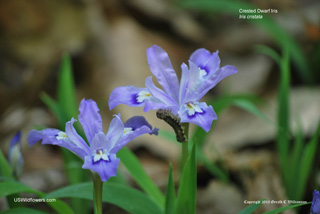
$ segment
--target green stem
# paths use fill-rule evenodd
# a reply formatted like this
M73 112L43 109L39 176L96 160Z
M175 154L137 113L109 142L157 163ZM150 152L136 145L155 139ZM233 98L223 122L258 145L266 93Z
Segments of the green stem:
M183 171L185 164L188 158L188 137L189 127L189 123L183 123L182 126L183 129L186 137L186 141L182 142L182 146L181 163L181 172Z
M103 182L102 182L100 177L99 174L95 173L93 173L93 177L94 191L94 214L102 214L102 192Z

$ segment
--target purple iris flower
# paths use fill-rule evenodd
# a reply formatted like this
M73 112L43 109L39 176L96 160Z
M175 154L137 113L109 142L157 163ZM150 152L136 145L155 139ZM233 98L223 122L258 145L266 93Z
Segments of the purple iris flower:
M117 152L130 141L139 136L147 133L158 135L158 129L156 128L152 129L152 126L141 116L137 116L130 118L124 125L120 118L120 114L114 116L110 124L107 134L104 134L102 130L102 119L95 101L83 99L80 104L79 112L80 110L79 119L85 133L89 146L86 142L76 131L73 125L76 120L73 118L68 122L66 124L65 132L58 130L59 129L48 128L41 131L32 130L28 133L27 140L30 146L42 139L42 144L49 144L61 146L69 150L84 160L82 168L89 169L98 173L102 181L106 181L111 177L116 175L120 159L115 156Z
M311 207L310 214L320 214L320 196L318 191L316 190L314 190L313 194L313 198Z
M13 173L15 177L19 177L21 175L23 167L23 163L21 139L21 133L19 130L14 136L11 141L9 149L9 153L8 156L9 162L13 170Z
M128 86L118 87L114 89L110 96L109 103L110 110L120 104L125 104L133 107L144 106L144 112L151 110L162 109L170 111L181 123L192 123L201 127L207 132L210 130L212 122L218 118L212 107L207 105L205 102L200 102L201 98L219 82L226 77L237 72L237 70L234 66L228 65L220 68L220 59L217 52L211 54L207 49L198 49L192 54L189 60L189 68L184 62L181 66L182 73L180 83L171 63L167 53L163 49L155 45L147 50L147 56L150 69L153 74L157 79L163 90L155 86L151 76L146 79L145 84L146 88L141 88L133 86Z

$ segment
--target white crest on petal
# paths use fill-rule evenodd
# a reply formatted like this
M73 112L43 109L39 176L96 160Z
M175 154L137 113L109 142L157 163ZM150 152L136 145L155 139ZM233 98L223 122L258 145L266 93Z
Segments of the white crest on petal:
M206 70L201 68L200 66L199 69L201 78L204 78L207 74Z
M109 161L110 160L108 156L108 154L106 150L107 149L98 149L92 154L93 158L93 161L96 162L102 160L100 159L107 161Z
M132 128L130 127L125 127L123 131L123 136L127 135L128 134L133 132Z
M150 100L151 96L152 96L150 92L148 91L141 91L137 94L137 98L136 99L138 103L141 103L147 100Z
M56 139L59 140L65 140L63 141L68 142L74 144L76 146L77 146L74 142L70 140L66 133L62 131L61 131L57 134Z
M200 107L198 102L189 102L185 104L187 108L187 111L189 116L193 116L196 113L202 113L203 111Z
M69 140L69 139L66 133L61 131L57 134L56 139L59 140Z

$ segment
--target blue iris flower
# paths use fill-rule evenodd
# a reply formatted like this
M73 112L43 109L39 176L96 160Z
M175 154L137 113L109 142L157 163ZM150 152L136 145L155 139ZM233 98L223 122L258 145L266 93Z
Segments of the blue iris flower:
M181 66L182 73L180 83L171 63L167 53L163 49L155 45L147 50L147 57L151 72L156 78L162 89L155 86L151 76L146 79L144 88L132 86L124 86L115 88L110 95L109 104L110 110L120 104L125 104L134 107L144 106L144 111L155 110L162 109L168 111L175 116L178 121L182 123L192 123L201 127L207 132L210 130L212 122L218 118L212 107L207 105L205 102L200 102L201 98L210 90L223 79L228 76L237 72L237 70L234 66L228 65L220 68L220 59L217 52L211 53L205 49L198 49L192 54L189 60L189 68L184 62Z
M124 125L120 118L120 114L114 116L110 124L107 134L104 134L102 130L102 119L95 101L83 99L80 104L79 111L80 111L79 120L85 133L89 146L86 142L76 131L73 125L76 121L73 117L67 124L64 132L57 129L49 128L40 131L32 130L28 133L27 140L30 146L41 140L43 144L57 145L66 148L84 160L82 168L91 170L99 174L102 181L107 181L111 176L116 176L118 167L120 160L116 155L117 152L130 141L139 136L147 133L158 135L158 129L156 128L152 129L152 126L141 116L137 116L130 118Z
M320 214L320 196L318 191L316 190L314 190L313 194L313 198L311 207L310 214Z

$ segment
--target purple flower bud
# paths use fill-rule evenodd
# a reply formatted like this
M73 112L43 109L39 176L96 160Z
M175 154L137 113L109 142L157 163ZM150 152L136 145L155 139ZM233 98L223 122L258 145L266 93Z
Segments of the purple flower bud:
M310 214L320 214L320 196L318 191L316 190L314 190L313 194L313 198L311 207Z
M21 175L23 167L23 160L21 144L21 133L19 130L14 136L11 141L9 151L9 162L13 170L13 174L15 177L19 177Z

